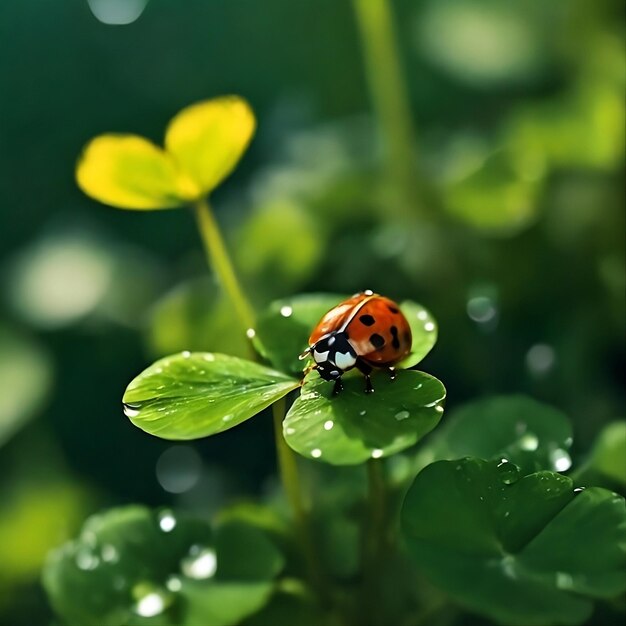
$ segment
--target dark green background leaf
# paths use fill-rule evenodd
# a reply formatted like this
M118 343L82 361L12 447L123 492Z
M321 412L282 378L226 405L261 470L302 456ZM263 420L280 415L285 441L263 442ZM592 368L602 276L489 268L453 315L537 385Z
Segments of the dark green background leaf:
M125 413L135 425L149 433L167 439L194 439L218 433L233 427L255 415L297 387L299 383L281 373L250 361L220 354L183 352L157 361L132 381L124 394Z
M505 458L519 466L524 474L543 469L566 471L572 465L568 451L572 443L572 430L569 420L561 411L522 395L509 395L484 398L465 405L451 412L442 427L430 437L418 454L417 461L419 470L435 460L460 458L467 455L485 459Z
M600 488L574 491L571 479L546 470L526 476L512 484L508 465L468 458L456 461L440 461L429 466L418 475L407 494L402 511L402 528L415 562L431 580L464 606L508 626L518 625L579 624L591 614L592 604L589 598L611 598L626 589L625 554L626 511L623 497Z
M594 445L591 456L591 468L623 484L626 484L626 421L614 421L605 426L598 436Z
M192 626L227 626L261 608L272 592L274 578L283 566L282 556L260 530L239 522L227 523L212 531L207 522L166 511L153 512L139 505L110 510L87 521L80 536L51 553L44 571L44 583L56 612L70 625L120 626L124 624L182 624ZM246 559L239 559L241 549L246 551Z
M310 373L305 380L301 394L290 409L284 422L284 433L287 443L297 452L306 457L337 465L348 465L361 463L371 458L378 458L395 453L412 445L437 425L443 413L443 401L446 395L445 388L439 380L425 373L411 370L400 370L393 382L386 373L378 372L372 378L375 393L369 395L364 393L364 378L358 373L344 376L344 389L338 396L333 396L333 383L322 380L316 372Z

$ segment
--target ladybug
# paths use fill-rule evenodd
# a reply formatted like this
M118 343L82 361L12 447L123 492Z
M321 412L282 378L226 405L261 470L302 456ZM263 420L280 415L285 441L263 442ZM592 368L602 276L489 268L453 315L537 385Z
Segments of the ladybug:
M335 306L323 316L311 333L307 350L300 355L300 360L312 355L315 364L310 369L316 369L324 380L335 381L334 395L342 390L341 376L347 371L355 367L364 374L366 382L366 394L374 391L370 377L373 368L387 369L393 379L395 375L393 365L405 358L410 353L412 342L412 333L408 322L397 304L390 299L368 290L357 294Z

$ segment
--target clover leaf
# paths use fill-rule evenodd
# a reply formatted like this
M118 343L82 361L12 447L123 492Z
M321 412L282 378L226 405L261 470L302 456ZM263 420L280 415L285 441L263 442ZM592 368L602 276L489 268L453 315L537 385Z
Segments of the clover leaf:
M76 168L77 183L86 194L106 204L122 209L149 210L179 207L199 199L211 192L233 169L245 151L255 130L255 118L248 104L241 98L234 96L224 96L201 102L184 109L173 118L166 132L164 149L142 137L130 134L104 134L93 139L85 148Z
M520 467L524 473L545 469L565 471L572 465L568 450L572 443L572 430L570 422L561 411L523 395L490 396L467 404L451 412L444 426L433 434L416 458L419 469L436 460L460 458L467 455L485 459L506 459Z
M611 598L626 589L626 511L623 497L600 488L574 489L572 480L557 473L542 471L522 477L512 477L510 464L467 458L459 461L440 461L430 465L419 474L407 493L401 515L403 533L415 562L428 578L462 605L507 626L521 625L580 624L591 614L593 598Z
M220 354L183 352L157 361L138 376L130 383L123 397L125 413L134 424L148 433L167 439L194 439L218 433L231 428L255 415L299 386L299 382L277 371L247 360Z
M226 523L213 530L205 521L179 515L167 510L156 512L140 506L129 506L110 510L87 520L79 537L51 553L44 569L43 582L55 610L67 624L81 626L115 626L156 623L162 626L177 624L185 626L225 626L237 622L261 608L269 599L274 585L273 580L283 567L283 557L260 530L241 523Z
M371 458L378 458L392 454L411 446L438 424L444 409L442 404L446 396L445 388L439 380L425 373L411 370L399 370L395 380L391 380L385 372L379 372L372 377L375 393L365 395L363 378L359 375L344 376L344 390L338 395L333 395L333 384L321 379L316 372L310 373L305 379L301 394L296 400L284 420L284 435L288 445L301 455L336 465L349 465L361 463Z

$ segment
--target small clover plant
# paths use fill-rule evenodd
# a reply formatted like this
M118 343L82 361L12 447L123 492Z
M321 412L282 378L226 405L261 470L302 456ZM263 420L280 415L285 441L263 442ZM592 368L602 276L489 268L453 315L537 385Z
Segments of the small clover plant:
M256 129L253 111L241 98L230 96L195 104L176 115L166 130L164 149L133 135L102 135L87 145L77 167L77 183L92 198L122 209L149 210L190 206L195 214L208 259L230 303L242 337L248 338L251 359L213 352L185 351L157 360L130 383L123 396L124 412L133 424L152 435L174 441L213 436L271 408L274 418L278 465L290 513L287 519L275 502L249 503L222 511L214 525L173 511L153 511L136 506L111 510L88 521L79 537L50 555L43 579L54 609L64 624L167 624L226 626L230 624L418 624L449 601L503 624L581 624L590 614L594 599L611 599L625 590L626 515L623 498L601 487L582 488L571 470L572 433L566 416L523 395L489 398L456 410L443 428L423 441L443 417L446 391L441 381L415 368L437 342L437 324L426 308L407 300L400 305L413 333L412 349L392 381L382 372L373 376L375 393L366 395L359 374L347 373L341 395L314 371L305 374L299 357L316 322L346 295L305 294L270 303L257 315L243 292L208 200L209 193L235 168ZM622 423L604 432L588 463L599 474L621 481L624 473L614 469L624 448ZM399 480L392 481L388 456L405 461ZM426 603L422 575L437 588ZM305 468L311 493L304 493L300 473ZM298 463L298 455L318 464Z

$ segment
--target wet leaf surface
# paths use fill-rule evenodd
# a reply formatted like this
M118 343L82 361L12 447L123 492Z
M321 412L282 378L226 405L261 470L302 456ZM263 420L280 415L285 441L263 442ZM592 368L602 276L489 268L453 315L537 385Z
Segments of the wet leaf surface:
M465 607L506 625L580 624L591 614L592 598L611 598L626 589L625 558L626 511L623 497L600 488L575 489L571 479L556 473L544 471L515 479L506 464L469 458L463 460L435 462L420 473L407 493L402 512L402 528L414 561L429 579Z
M225 355L205 352L194 353L184 352L157 361L133 380L127 388L123 398L125 415L137 426L148 433L167 439L183 440L200 438L227 430L252 417L297 387L299 383L281 373L250 361Z

